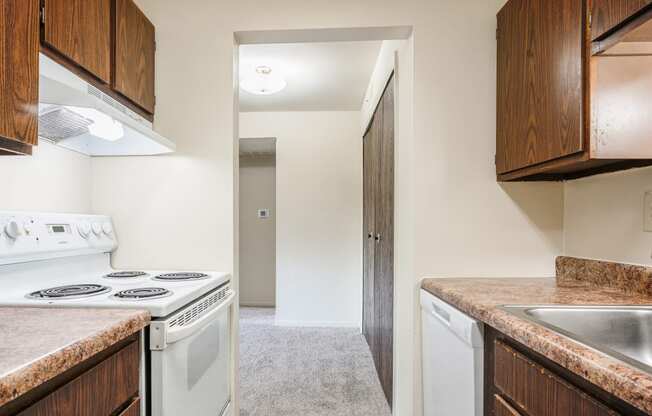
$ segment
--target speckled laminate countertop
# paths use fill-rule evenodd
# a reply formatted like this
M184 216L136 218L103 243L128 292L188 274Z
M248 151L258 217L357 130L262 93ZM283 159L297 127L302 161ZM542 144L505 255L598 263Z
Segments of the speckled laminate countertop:
M498 308L499 305L512 304L616 305L652 305L652 296L629 294L617 290L596 288L580 283L565 282L563 287L558 286L554 278L496 279L472 279L468 278L438 279L430 278L422 280L422 288L453 305L464 312L485 323L605 390L644 411L652 415L652 374L636 369L621 361L590 348L537 324L519 318Z
M49 309L0 307L0 406L5 404L140 330L150 322L149 312L137 310L90 309Z

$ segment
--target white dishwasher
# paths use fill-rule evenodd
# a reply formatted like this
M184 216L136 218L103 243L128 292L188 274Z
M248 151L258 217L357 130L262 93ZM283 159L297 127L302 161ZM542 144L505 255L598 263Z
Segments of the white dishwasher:
M423 360L423 380L424 416L483 416L483 331L482 324L436 297L421 289Z

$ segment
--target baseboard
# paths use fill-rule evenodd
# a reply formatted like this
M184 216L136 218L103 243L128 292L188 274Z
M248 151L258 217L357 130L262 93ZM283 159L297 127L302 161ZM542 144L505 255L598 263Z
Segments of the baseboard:
M268 302L264 301L260 302L252 301L240 301L240 306L243 307L257 307L272 308L276 306L274 301Z
M287 320L283 320L275 319L275 326L288 327L304 327L327 328L360 328L360 324L357 322L324 321L303 321Z

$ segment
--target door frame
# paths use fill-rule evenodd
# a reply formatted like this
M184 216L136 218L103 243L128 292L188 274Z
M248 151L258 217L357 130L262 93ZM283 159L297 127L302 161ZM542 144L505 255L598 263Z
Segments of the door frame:
M415 308L418 291L414 284L414 229L412 221L414 215L412 177L414 130L413 120L414 102L414 30L412 26L390 26L386 27L321 28L292 30L237 31L233 35L233 155L239 155L239 47L246 44L322 42L388 40L402 40L404 44L394 55L394 84L395 129L394 152L395 175L394 182L395 193L394 216L394 291L393 400L392 416L413 416L400 413L400 404L396 399L401 383L413 385L414 380L399 380L401 372L405 366L412 366L412 375L421 377L414 359L421 350L414 350L414 327L418 314ZM239 157L234 157L233 187L234 191L234 248L233 283L235 290L239 291ZM238 328L239 306L235 304L233 317L234 335L232 339L234 358L232 368L232 416L240 413L239 393L239 333ZM362 296L361 292L360 313L360 332L362 329ZM360 278L362 282L364 271L360 268ZM413 397L406 397L404 401L414 401ZM403 356L408 358L404 363L399 359Z

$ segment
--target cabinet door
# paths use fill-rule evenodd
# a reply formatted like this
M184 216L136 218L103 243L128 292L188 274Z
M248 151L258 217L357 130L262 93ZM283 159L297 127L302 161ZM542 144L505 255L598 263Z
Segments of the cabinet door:
M591 26L591 39L594 40L600 37L639 11L647 5L652 3L652 0L593 0Z
M495 341L494 358L494 385L504 396L509 398L519 409L531 416L619 416L617 412L610 409L590 396L509 346L499 341Z
M504 173L573 154L583 150L582 129L584 60L583 55L584 22L583 2L576 0L510 0L498 14L497 117L497 143L496 164L498 173Z
M120 409L137 398L139 392L140 344L135 340L116 353L81 375L43 398L18 414L18 416L105 416L114 415ZM136 407L125 414L129 416L138 415L137 405Z
M494 416L522 416L518 412L509 405L504 399L497 395L494 395Z
M31 153L31 146L37 144L38 108L38 90L39 68L38 60L39 46L39 0L0 0L0 149L4 154L25 153Z
M105 83L110 83L111 69L111 0L45 0L44 43L70 59Z
M140 10L132 0L116 0L115 43L115 68L114 89L153 115L155 104L155 29L153 25Z

